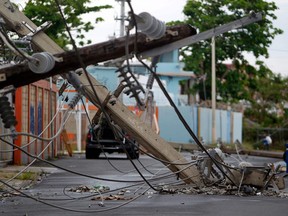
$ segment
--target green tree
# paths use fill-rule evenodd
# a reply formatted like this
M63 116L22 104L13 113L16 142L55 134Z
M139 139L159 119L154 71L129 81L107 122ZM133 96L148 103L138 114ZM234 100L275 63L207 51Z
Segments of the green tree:
M60 0L61 8L65 14L67 23L71 31L76 35L76 39L79 43L79 45L89 44L92 42L85 39L84 33L94 29L94 24L98 22L104 20L100 17L96 17L96 13L103 9L112 8L108 5L98 6L92 6L91 0ZM64 23L58 10L55 0L29 0L26 5L23 11L28 18L29 18L38 26L48 21L52 21L52 26L46 30L47 35L53 39L57 43L64 48L69 44L69 38L66 32ZM91 13L91 16L95 16L95 23L91 23L90 21L86 22L83 20L82 15L86 14Z
M286 115L284 109L285 102L288 98L287 93L288 86L287 78L283 78L278 74L274 74L268 69L267 73L268 78L264 77L258 78L257 83L255 87L255 91L253 93L253 100L251 100L251 107L245 110L245 117L246 117L255 122L259 122L262 127L282 127L285 120ZM262 69L265 70L265 68Z
M278 18L273 14L277 7L274 2L268 2L264 0L205 0L191 0L186 3L183 11L187 18L185 22L197 28L200 33L210 29L246 16L253 11L256 12L262 12L263 16L263 20L259 22L251 24L240 29L228 32L216 38L216 53L217 63L216 67L217 75L217 92L226 101L236 101L241 99L252 100L254 95L253 94L259 84L258 82L260 78L269 78L268 73L269 69L265 68L263 62L257 61L258 67L251 66L245 58L245 52L252 53L257 59L260 57L269 57L268 49L276 35L281 34L283 30L274 27L272 21ZM206 74L208 79L205 82L205 91L204 91L202 82L194 86L199 92L202 99L211 99L211 40L205 40L184 48L181 53L185 64L185 69L194 71L199 76ZM223 64L223 61L230 59L233 62L230 68Z

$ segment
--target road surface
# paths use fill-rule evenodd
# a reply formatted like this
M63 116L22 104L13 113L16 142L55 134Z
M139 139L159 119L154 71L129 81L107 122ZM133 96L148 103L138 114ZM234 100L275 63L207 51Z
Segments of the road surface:
M170 215L180 215L231 216L254 215L269 216L273 215L282 216L287 215L287 207L288 199L284 198L264 196L213 195L201 194L173 194L156 192L148 187L146 183L128 182L124 181L137 181L142 179L124 155L120 154L116 154L108 155L110 159L108 162L103 156L98 160L86 160L84 155L80 154L70 158L65 156L52 162L56 165L68 169L85 174L95 176L98 178L110 179L112 181L104 181L100 179L94 179L72 174L56 168L53 173L44 178L41 182L36 184L30 188L22 191L38 201L22 196L16 196L1 198L0 209L0 215L11 216L31 216L100 215ZM173 175L164 165L146 156L140 155L140 161L134 160L136 166L138 167L145 178L150 180L160 175L165 176L165 178L152 182L155 187L165 183L181 183L181 180L177 180L177 176ZM280 159L253 157L250 156L244 159L256 165L262 165L265 163L276 162ZM182 153L189 159L192 156L188 153ZM95 192L101 189L101 196ZM124 188L120 191L112 191L119 188ZM121 180L124 182L112 182L115 180ZM94 189L85 192L85 188ZM41 203L46 202L55 207ZM41 162L37 166L44 166ZM108 193L103 192L109 188Z

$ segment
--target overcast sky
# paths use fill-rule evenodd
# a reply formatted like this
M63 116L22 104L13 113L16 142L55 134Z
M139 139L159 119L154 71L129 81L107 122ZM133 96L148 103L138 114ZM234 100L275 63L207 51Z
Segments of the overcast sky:
M274 0L279 8L276 12L276 16L279 18L274 22L275 26L284 30L284 34L277 36L274 40L272 45L269 50L270 58L268 59L262 59L271 70L276 73L280 73L284 76L288 76L288 68L286 64L288 60L288 27L287 23L288 19L288 0ZM176 20L183 20L184 16L182 12L184 6L187 0L132 0L131 2L133 7L136 14L138 14L145 11L148 12L157 18L165 22ZM92 39L93 43L96 43L108 40L108 36L112 36L114 34L119 35L120 24L113 19L120 16L120 3L113 0L93 0L90 2L97 2L97 5L109 4L115 7L113 9L103 10L104 11L97 15L104 18L106 20L104 22L97 24L94 30L88 34L89 39ZM12 2L17 3L24 5L25 0L11 0ZM252 63L254 61L253 57L250 55L246 55ZM94 20L93 16L90 15L84 18ZM126 6L126 12L128 9Z

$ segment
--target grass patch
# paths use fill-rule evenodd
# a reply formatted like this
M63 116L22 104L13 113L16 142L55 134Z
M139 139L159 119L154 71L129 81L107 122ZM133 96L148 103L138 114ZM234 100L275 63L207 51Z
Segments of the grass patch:
M15 178L15 179L20 180L36 180L36 179L38 175L37 173L28 171L29 172L24 172ZM1 172L0 170L0 179L9 179L13 177L18 173L14 172Z
M31 172L25 172L23 173L16 178L16 179L23 180L35 180L37 177L37 173Z

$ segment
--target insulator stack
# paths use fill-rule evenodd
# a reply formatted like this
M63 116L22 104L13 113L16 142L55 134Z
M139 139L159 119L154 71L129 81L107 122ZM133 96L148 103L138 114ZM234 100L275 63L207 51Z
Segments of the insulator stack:
M77 94L74 95L74 96L69 102L68 106L72 109L76 106L80 99L81 99L82 95L77 93Z
M55 65L55 60L52 54L51 54L47 52L43 52L39 53L35 53L31 56L38 61L36 62L30 61L28 64L30 70L35 73L40 74L46 73L53 69Z
M141 20L136 21L138 26L138 29L152 39L158 39L164 36L166 31L166 27L165 23L158 20L153 16L146 12L143 12L138 15L139 18L140 16Z
M2 120L3 123L5 128L10 128L16 126L17 123L16 118L14 114L13 108L10 106L10 102L8 101L8 97L4 96L1 96L0 99L0 113Z
M154 74L150 73L150 74L147 81L146 88L148 89L152 89L154 81Z
M120 68L115 72L117 72L121 73L117 76L122 78L122 82L126 88L129 88L123 92L125 94L131 98L134 97L138 104L138 105L143 106L143 103L139 97L139 95L142 91L143 94L145 92L142 86L137 80L132 72L130 72L126 66Z
M217 172L212 166L211 172L219 179L221 179L221 174L220 176L219 172Z

